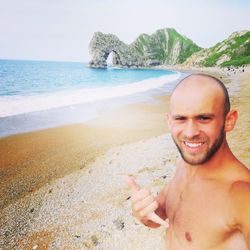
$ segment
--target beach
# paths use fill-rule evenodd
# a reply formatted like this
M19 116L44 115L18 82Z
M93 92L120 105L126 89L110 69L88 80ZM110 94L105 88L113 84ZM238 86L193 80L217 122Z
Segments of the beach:
M130 174L136 177L140 185L148 187L156 194L173 175L175 170L175 163L179 156L169 134L165 115L168 111L169 94L163 94L154 97L154 101L129 104L123 107L106 112L98 117L82 124L64 126L15 135L0 139L0 174L1 178L0 193L1 197L0 210L0 249L129 249L140 250L163 249L165 232L163 228L155 229L149 229L140 224L132 217L130 207L130 191L122 179L122 174ZM248 141L250 122L250 67L243 72L230 72L219 69L211 69L181 70L188 73L193 72L206 72L216 76L226 83L231 97L232 107L239 111L239 120L235 129L228 136L229 143L234 153L245 165L250 166L250 146Z

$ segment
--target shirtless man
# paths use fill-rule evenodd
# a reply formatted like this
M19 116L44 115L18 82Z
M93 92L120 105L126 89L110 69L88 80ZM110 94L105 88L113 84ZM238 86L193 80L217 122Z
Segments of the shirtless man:
M126 176L125 179L133 191L131 196L133 215L140 221L147 226L154 228L162 225L167 227L166 240L166 250L250 250L250 171L234 156L229 147L226 138L226 133L234 128L237 118L237 112L230 109L228 93L223 84L217 79L208 75L200 74L194 74L183 79L177 86L171 96L170 103L170 111L167 116L169 128L173 139L182 157L177 164L176 172L174 177L156 198L147 190L139 187L132 177ZM169 225L167 226L166 219L168 219Z

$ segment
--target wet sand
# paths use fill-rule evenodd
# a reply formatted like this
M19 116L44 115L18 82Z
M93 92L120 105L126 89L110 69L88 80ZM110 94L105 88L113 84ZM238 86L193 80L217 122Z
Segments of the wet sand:
M129 203L129 190L119 177L120 173L130 173L134 175L144 184L158 191L174 173L174 163L178 155L172 143L168 133L165 115L168 109L169 96L164 95L156 98L155 102L132 104L106 114L90 122L80 125L67 126L7 137L0 140L0 173L1 179L0 190L1 200L0 207L1 211L0 222L0 248L20 249L128 249L160 249L164 241L164 233L162 229L152 230L145 228L134 221L130 214ZM214 69L208 72L225 80L232 96L232 104L239 112L239 121L234 131L229 134L229 142L234 152L246 165L250 166L250 146L248 141L250 122L250 95L250 72L249 67L246 72L234 74Z

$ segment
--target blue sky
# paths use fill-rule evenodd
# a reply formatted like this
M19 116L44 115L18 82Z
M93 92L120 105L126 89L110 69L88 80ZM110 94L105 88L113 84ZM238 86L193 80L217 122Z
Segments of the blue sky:
M171 27L176 29L180 33L186 36L202 47L210 47L229 36L232 32L245 29L250 30L250 1L246 0L206 0L191 0L187 1L181 0L90 0L0 0L0 58L5 59L24 59L74 61L86 62L89 60L88 45L95 31L100 31L106 33L113 33L126 43L131 43L142 33L146 33L151 34L161 28Z

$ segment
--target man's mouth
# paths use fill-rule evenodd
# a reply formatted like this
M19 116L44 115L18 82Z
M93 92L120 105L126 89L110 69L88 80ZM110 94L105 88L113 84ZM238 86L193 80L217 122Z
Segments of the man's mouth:
M192 149L196 149L200 147L205 143L203 142L190 142L184 141L184 143L187 147Z

